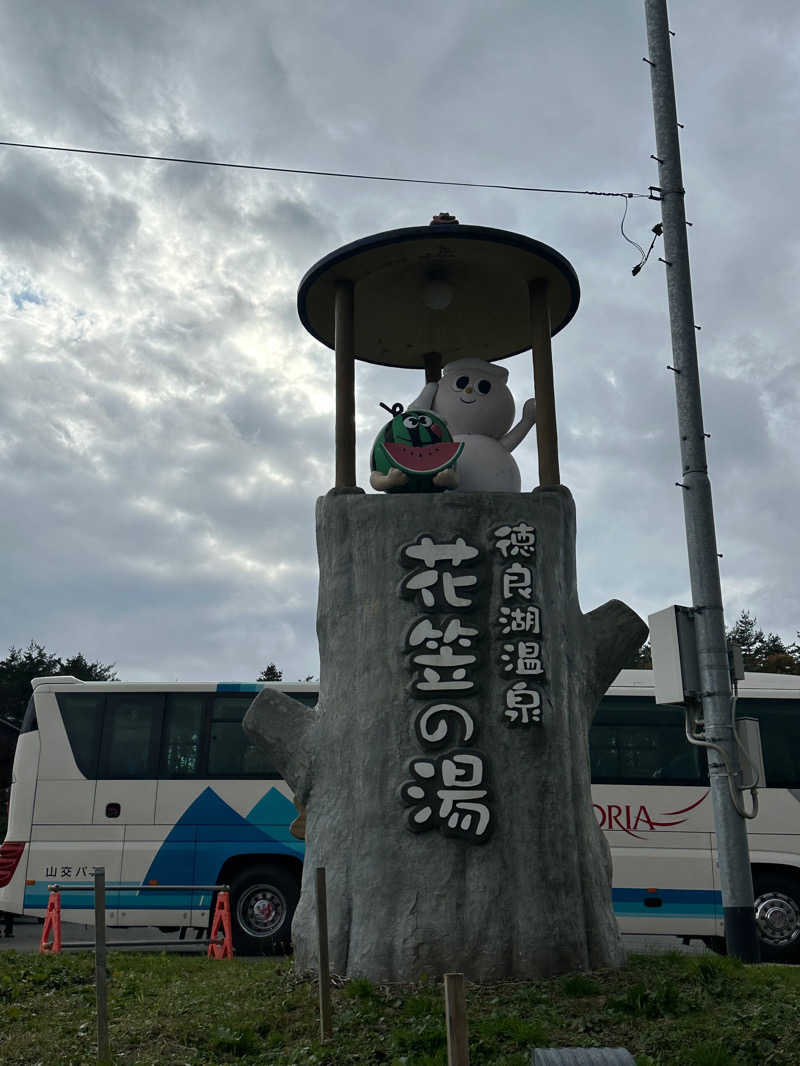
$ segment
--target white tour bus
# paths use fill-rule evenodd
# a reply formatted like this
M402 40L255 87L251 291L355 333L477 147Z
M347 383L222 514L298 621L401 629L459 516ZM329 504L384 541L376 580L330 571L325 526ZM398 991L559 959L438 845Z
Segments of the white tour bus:
M181 684L87 683L61 677L36 680L15 754L7 839L0 849L0 910L43 917L50 883L84 884L87 891L64 893L61 904L65 920L85 921L92 906L93 867L105 866L107 880L124 886L108 894L108 924L207 928L212 900L208 892L138 892L139 885L231 885L235 945L241 953L269 951L288 945L293 911L298 898L304 845L288 831L297 814L290 789L241 731L241 718L262 684ZM622 671L603 699L590 733L594 812L610 843L614 860L613 903L622 932L698 937L719 949L724 927L705 753L685 740L683 709L655 706L651 671ZM749 674L739 686L739 713L760 720L766 776L757 819L748 823L762 958L786 961L800 960L800 676ZM316 702L318 686L279 683L275 686L309 706Z

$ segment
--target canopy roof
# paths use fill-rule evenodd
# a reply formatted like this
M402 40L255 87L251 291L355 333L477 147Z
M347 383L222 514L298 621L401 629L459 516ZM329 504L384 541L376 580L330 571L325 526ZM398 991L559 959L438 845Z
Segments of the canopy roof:
M356 358L370 363L422 369L425 355L433 351L441 354L443 365L466 356L495 361L531 348L529 281L547 280L552 335L564 327L576 313L580 295L577 275L568 260L549 246L525 236L494 228L448 223L398 229L375 234L345 245L319 260L305 275L298 289L298 312L303 325L314 337L332 349L334 345L334 307L336 282L347 281L354 283L354 345ZM453 295L447 307L438 310L426 304L426 289L430 282L443 282Z

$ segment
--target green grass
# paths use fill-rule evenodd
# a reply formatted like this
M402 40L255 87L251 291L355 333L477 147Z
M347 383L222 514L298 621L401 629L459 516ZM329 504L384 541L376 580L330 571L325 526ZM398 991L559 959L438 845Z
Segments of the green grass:
M439 982L424 981L412 986L376 986L362 979L336 983L333 990L334 1036L323 1045L319 1043L317 987L313 981L297 979L288 960L209 961L201 957L112 953L110 957L109 1030L114 1063L120 1066L197 1066L277 1064L447 1066L442 988ZM529 1066L531 1046L627 1046L640 1066L794 1066L800 1059L800 969L772 966L746 967L729 958L673 955L632 956L624 971L572 975L540 981L466 986L472 1066ZM92 955L38 956L11 952L0 955L0 1060L7 1066L93 1066L96 1053L94 966Z

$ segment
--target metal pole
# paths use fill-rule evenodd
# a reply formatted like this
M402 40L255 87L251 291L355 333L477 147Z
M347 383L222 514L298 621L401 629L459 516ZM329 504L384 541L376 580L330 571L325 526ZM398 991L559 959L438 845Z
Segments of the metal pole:
M664 250L682 468L682 495L700 677L705 737L724 750L734 775L740 764L731 726L730 685L711 490L708 477L698 369L683 186L666 0L644 0L647 32L663 228ZM727 948L730 954L746 962L758 962L759 955L746 824L732 802L725 766L717 754L708 749L708 757Z
M97 1061L99 1065L110 1063L111 1057L108 1033L107 1001L106 938L106 923L105 870L101 867L95 869L94 876L95 955L96 997L97 1013Z
M336 389L335 439L336 457L335 488L340 489L352 489L356 486L355 467L355 366L354 343L354 287L351 281L338 281L335 287L334 329Z
M542 279L529 283L534 389L536 400L536 429L539 466L539 486L552 486L560 484L560 478L551 344L551 324L548 295L548 283Z
M330 981L327 909L326 872L324 867L316 868L316 896L318 935L318 941L320 1024L320 1037L322 1042L329 1038L332 1032L331 1015Z

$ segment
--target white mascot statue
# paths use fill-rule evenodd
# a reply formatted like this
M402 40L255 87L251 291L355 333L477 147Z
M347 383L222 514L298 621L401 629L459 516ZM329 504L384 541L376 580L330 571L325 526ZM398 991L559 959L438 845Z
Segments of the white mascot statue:
M478 358L464 358L444 366L442 378L437 382L427 383L422 392L409 408L431 410L439 414L446 422L453 439L464 443L464 450L457 464L458 491L519 492L522 486L518 466L510 453L526 436L535 423L536 403L532 397L525 402L521 420L511 428L515 412L514 398L507 386L508 372L505 368Z

